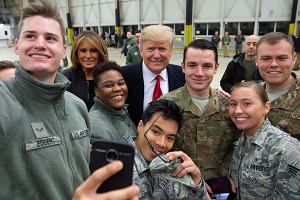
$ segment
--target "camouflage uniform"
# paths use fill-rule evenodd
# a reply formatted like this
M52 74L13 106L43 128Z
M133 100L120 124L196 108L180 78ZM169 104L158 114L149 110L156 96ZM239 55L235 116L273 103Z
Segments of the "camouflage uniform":
M150 171L149 165L139 150L136 148L134 161L133 174L133 182L140 187L139 199L144 200L150 200L154 199L165 200L167 199L178 200L184 199L188 200L192 199L199 200L205 200L206 190L204 186L204 180L202 179L200 184L196 186L194 183L190 183L192 180L189 175L183 176L186 178L178 177L173 177L169 175L170 177L166 179L167 173L162 173L161 177L158 173ZM161 166L160 159L155 159L149 164L155 167L157 166ZM130 135L125 135L124 137L127 142L133 143ZM183 183L182 180L191 180L183 182L190 182L188 183Z
M257 131L256 136L250 139L248 143L245 140L244 134L238 141L235 148L231 165L230 174L236 184L238 191L238 199L273 200L283 200L281 199L293 200L300 199L300 145L299 141L273 126L271 124L267 118L261 128Z
M197 106L193 103L185 85L184 86L161 97L161 98L174 101L183 111L183 126L177 136L178 136L174 145L175 150L181 150L188 154L200 169L204 179L216 178L221 176L228 175L229 165L233 150L233 142L239 137L238 132L228 115L228 111L229 99L221 94L211 89L210 90L210 97L204 113L200 112Z
M296 79L294 84L291 87L289 91L271 102L271 109L268 115L268 117L272 125L273 125L294 137L300 140L300 80Z

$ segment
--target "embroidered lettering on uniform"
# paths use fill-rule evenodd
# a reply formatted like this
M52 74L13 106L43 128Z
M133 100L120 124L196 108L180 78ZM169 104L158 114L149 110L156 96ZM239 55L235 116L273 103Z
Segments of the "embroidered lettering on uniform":
M269 167L265 167L265 166L250 164L252 165L247 164L249 165L245 165L250 169L251 169L255 171L269 171Z
M262 172L262 171L266 172L264 171L268 171L269 167L267 167L259 165L250 165L250 169L252 169L256 171Z
M40 138L32 141L26 142L25 143L25 150L28 151L37 149L51 146L60 144L61 143L61 139L59 137L55 136L49 136L51 137Z
M79 130L71 132L72 138L75 139L81 138L87 136L89 136L89 132L86 128L85 130Z
M162 189L167 185L168 181L167 179L160 179L159 181L159 185Z
M288 165L288 170L289 174L293 176L297 176L297 174L298 174L300 170L297 168L291 165Z
M300 113L296 113L285 111L278 111L279 116L280 115L283 115L285 117L295 119L300 119Z

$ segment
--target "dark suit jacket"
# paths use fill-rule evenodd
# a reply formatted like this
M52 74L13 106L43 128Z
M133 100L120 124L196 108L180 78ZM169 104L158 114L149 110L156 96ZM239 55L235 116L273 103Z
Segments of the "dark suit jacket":
M133 122L137 125L140 119L143 112L144 90L144 86L142 70L142 61L137 63L128 65L122 67L123 74L128 88L128 95L126 103L129 104L128 109L129 115ZM169 84L169 92L181 87L185 84L185 78L183 73L181 67L177 65L169 64L166 69L167 69L167 72Z

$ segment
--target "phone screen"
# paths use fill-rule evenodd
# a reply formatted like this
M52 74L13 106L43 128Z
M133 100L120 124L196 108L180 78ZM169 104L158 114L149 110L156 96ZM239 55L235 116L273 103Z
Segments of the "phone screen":
M90 169L91 173L99 168L100 168L111 162L116 160L120 160L123 164L123 168L122 170L105 181L103 183L96 191L101 193L130 186L132 184L133 166L135 149L132 145L125 143L108 141L106 140L99 140L92 143L92 148L90 164Z
M229 193L222 193L218 194L212 194L211 199L214 200L227 200L227 199L229 195Z

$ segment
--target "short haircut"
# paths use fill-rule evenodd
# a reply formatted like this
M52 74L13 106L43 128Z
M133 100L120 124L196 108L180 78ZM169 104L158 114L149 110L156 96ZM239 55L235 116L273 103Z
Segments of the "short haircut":
M147 107L143 113L141 117L143 124L145 124L151 120L152 116L156 113L160 113L163 118L167 120L173 120L177 122L178 126L178 131L181 129L183 121L182 110L177 106L175 102L168 100L162 99L158 99L160 100L153 101L149 103Z
M212 50L214 52L215 56L215 62L218 63L218 52L217 48L211 41L204 39L197 39L193 41L184 48L183 58L183 62L185 62L187 50L190 48L205 50Z
M254 81L244 81L242 82L236 83L231 89L231 94L235 89L240 88L253 88L256 93L257 93L260 98L263 104L264 103L265 103L269 101L269 100L268 96L263 86L260 84Z
M262 43L266 43L270 45L274 45L278 43L283 40L287 42L291 45L292 52L294 52L294 43L291 38L287 35L283 33L279 32L270 32L261 37L258 42L256 46L256 48L257 50Z
M71 53L71 61L73 66L72 67L74 68L81 67L81 65L78 58L78 50L80 43L84 40L88 41L93 46L97 49L99 56L99 63L104 61L108 61L108 51L104 41L96 32L90 31L84 31L81 33L76 37L74 42L72 46Z
M116 62L110 61L106 61L108 62L103 62L98 64L94 70L93 73L94 82L96 86L97 87L99 83L100 79L100 75L107 71L111 70L119 72L123 77L123 73L121 69L120 64L119 66Z
M15 68L15 67L12 61L6 60L2 60L4 61L0 61L0 70L8 68Z
M33 3L31 3L27 6L21 9L21 14L20 21L18 25L17 38L21 37L20 36L21 31L23 27L24 22L26 19L27 18L35 16L39 16L47 18L53 19L58 22L60 26L62 39L64 44L65 44L64 33L65 33L65 29L64 25L63 20L60 15L59 10L56 4L49 2L51 1L45 0L41 0Z
M161 25L152 25L145 27L141 32L141 42L140 40L141 46L142 46L145 41L159 41L168 40L170 44L170 48L172 48L173 44L173 35L174 37L173 29L167 26Z

